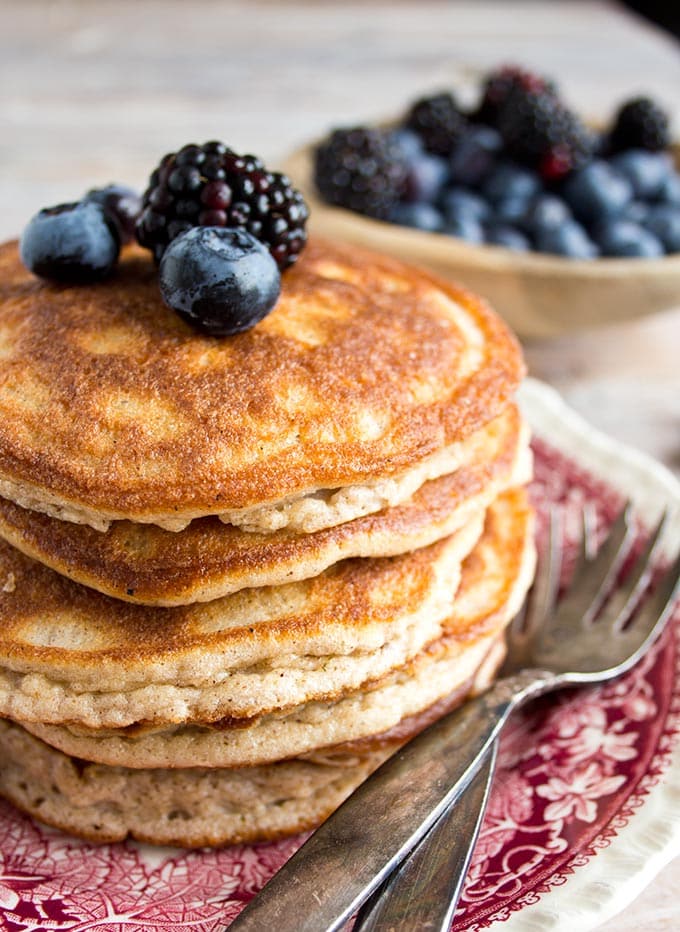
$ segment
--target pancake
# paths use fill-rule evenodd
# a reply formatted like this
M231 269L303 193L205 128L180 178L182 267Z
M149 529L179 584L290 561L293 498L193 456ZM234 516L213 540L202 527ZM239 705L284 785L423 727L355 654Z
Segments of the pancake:
M263 766L234 769L157 769L145 770L105 766L70 757L44 743L14 723L0 720L0 794L26 813L53 826L94 842L117 842L129 837L152 844L198 847L272 840L313 828L326 818L365 778L410 737L461 702L466 695L487 688L504 653L496 649L488 655L473 681L419 716L403 721L399 727L365 741L352 742L295 759Z
M130 729L108 730L23 723L28 731L69 754L105 764L144 768L173 767L235 767L268 763L353 740L367 738L397 726L404 719L416 715L469 682L521 604L534 573L533 520L523 492L511 492L488 512L482 537L463 564L461 582L454 601L452 614L442 623L440 633L404 665L337 697L303 703L243 720L235 716L206 723L191 722L167 729L143 722Z
M216 599L246 587L272 586L315 576L340 560L355 557L385 557L424 547L454 532L486 508L503 489L528 480L531 467L527 433L514 404L466 441L466 461L453 474L426 482L406 503L325 530L304 534L285 529L266 534L249 533L212 517L197 519L178 534L155 526L124 521L115 522L103 533L84 525L63 522L0 498L0 536L27 555L74 580L119 599L142 604L169 606Z
M244 590L215 601L174 608L155 608L128 604L87 589L30 560L3 542L0 546L0 580L7 580L0 591L0 715L33 722L82 724L94 728L119 728L142 722L165 725L189 721L217 721L227 716L247 718L315 699L329 699L399 667L441 633L441 624L451 613L462 562L482 532L484 513L479 513L450 537L414 552L390 558L345 560L311 579L279 586Z
M303 527L307 510L328 526L363 514L367 489L375 511L382 507L371 482L397 479L469 437L504 411L524 373L519 348L504 324L480 299L422 271L354 247L313 240L283 280L283 293L274 311L251 331L220 340L196 334L161 302L155 266L141 249L127 248L114 275L104 283L73 287L44 283L22 268L15 242L0 246L0 495L20 505L104 530L112 520L130 520L179 530L195 518L214 514L253 528Z

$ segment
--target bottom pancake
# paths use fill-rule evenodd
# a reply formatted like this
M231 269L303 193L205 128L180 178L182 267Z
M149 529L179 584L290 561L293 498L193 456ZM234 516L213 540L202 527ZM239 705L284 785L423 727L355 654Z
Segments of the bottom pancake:
M440 715L459 704L468 695L488 687L505 652L499 637L470 683L424 713L402 722L399 728L367 740L339 745L316 754L263 766L230 769L188 768L169 770L110 767L73 758L37 739L15 723L0 719L0 794L26 813L50 825L95 843L116 842L129 837L152 844L200 847L274 840L316 827L398 747Z

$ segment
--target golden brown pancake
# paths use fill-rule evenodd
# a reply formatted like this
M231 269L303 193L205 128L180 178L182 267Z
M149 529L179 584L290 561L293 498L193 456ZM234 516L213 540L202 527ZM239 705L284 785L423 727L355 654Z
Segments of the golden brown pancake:
M212 602L172 608L158 608L128 604L79 585L30 560L3 542L0 546L0 674L0 715L33 722L78 723L97 728L126 727L140 722L164 724L222 719L226 716L246 718L318 698L331 698L402 665L441 632L441 623L450 615L463 559L481 534L484 516L481 512L453 535L425 548L393 558L344 560L311 579L278 586L244 590Z
M507 492L488 512L483 534L463 564L462 575L450 615L438 626L438 633L404 664L363 682L359 687L339 690L288 707L282 706L248 717L229 715L227 719L188 720L169 727L142 721L131 728L113 729L23 723L29 731L67 753L106 764L145 768L170 767L231 767L269 763L356 739L365 739L399 725L402 720L418 714L473 679L482 662L521 603L533 575L534 557L532 515L523 492Z
M270 840L315 827L348 796L351 791L404 742L472 694L488 687L504 654L503 628L520 600L531 576L530 513L520 492L514 496L515 518L523 530L509 547L493 530L494 522L502 521L500 513L487 521L484 537L466 561L454 616L449 620L444 635L431 644L401 673L406 683L423 668L428 679L443 665L453 664L451 681L436 701L427 705L424 692L414 713L400 716L391 727L362 736L360 728L355 739L332 743L292 758L251 766L229 767L201 766L143 767L111 766L73 757L44 742L13 721L0 721L0 793L22 810L51 825L96 842L113 842L129 837L154 844L200 846ZM467 678L455 680L456 645L465 641L485 647ZM369 684L365 693L368 703L384 686ZM512 493L505 497L505 510L513 510ZM50 739L61 729L47 728Z
M282 296L274 311L251 331L220 340L196 334L161 302L155 266L141 249L127 249L114 276L104 283L72 287L44 283L22 268L15 242L0 246L0 495L19 504L100 528L120 518L158 524L177 530L196 517L247 510L398 475L473 433L504 411L524 372L517 344L505 326L479 298L421 271L355 247L312 241L297 265L284 276Z
M0 793L23 811L55 827L94 842L118 842L128 837L154 844L198 847L272 840L313 828L321 822L375 769L405 741L458 704L471 692L478 692L488 686L504 653L493 649L473 680L422 714L406 720L384 734L269 765L233 769L197 768L145 770L105 766L70 757L39 740L15 723L0 720Z
M246 587L270 586L315 576L340 559L394 555L426 546L462 527L473 514L482 512L503 489L528 480L531 465L526 433L515 405L510 405L505 412L468 440L468 461L451 474L425 483L406 503L307 535L284 529L267 534L246 532L213 516L195 520L181 532L169 532L157 526L126 521L113 522L106 533L87 526L64 522L0 498L0 535L20 551L70 578L120 599L137 603L168 606L212 600Z

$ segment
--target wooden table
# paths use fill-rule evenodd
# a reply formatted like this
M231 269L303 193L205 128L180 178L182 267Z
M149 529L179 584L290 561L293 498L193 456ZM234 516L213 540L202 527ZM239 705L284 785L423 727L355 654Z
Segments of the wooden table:
M86 188L116 180L141 187L161 154L186 142L221 137L238 149L257 152L274 167L294 148L342 123L368 121L397 111L418 94L448 86L471 87L481 73L500 63L519 62L557 78L566 96L582 113L605 120L623 98L642 91L657 97L674 112L676 131L680 129L680 57L674 40L610 2L402 2L244 2L120 0L116 3L4 1L0 42L0 239L18 234L28 217L41 206L79 197ZM620 327L525 346L531 372L555 384L573 406L606 431L655 455L680 475L680 294L677 310ZM670 865L626 913L601 928L614 932L680 928L680 860Z

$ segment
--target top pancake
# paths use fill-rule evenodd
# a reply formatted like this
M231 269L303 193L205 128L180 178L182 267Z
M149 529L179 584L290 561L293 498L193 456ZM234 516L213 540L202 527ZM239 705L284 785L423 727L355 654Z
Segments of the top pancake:
M22 267L15 242L0 246L0 495L25 506L101 528L118 518L179 529L195 517L226 513L401 474L473 433L503 411L524 373L518 347L506 327L480 299L428 274L367 251L317 240L310 243L298 264L283 276L283 293L273 313L249 332L222 339L199 336L161 303L156 269L146 253L130 247L112 278L100 284L72 287L43 283Z

